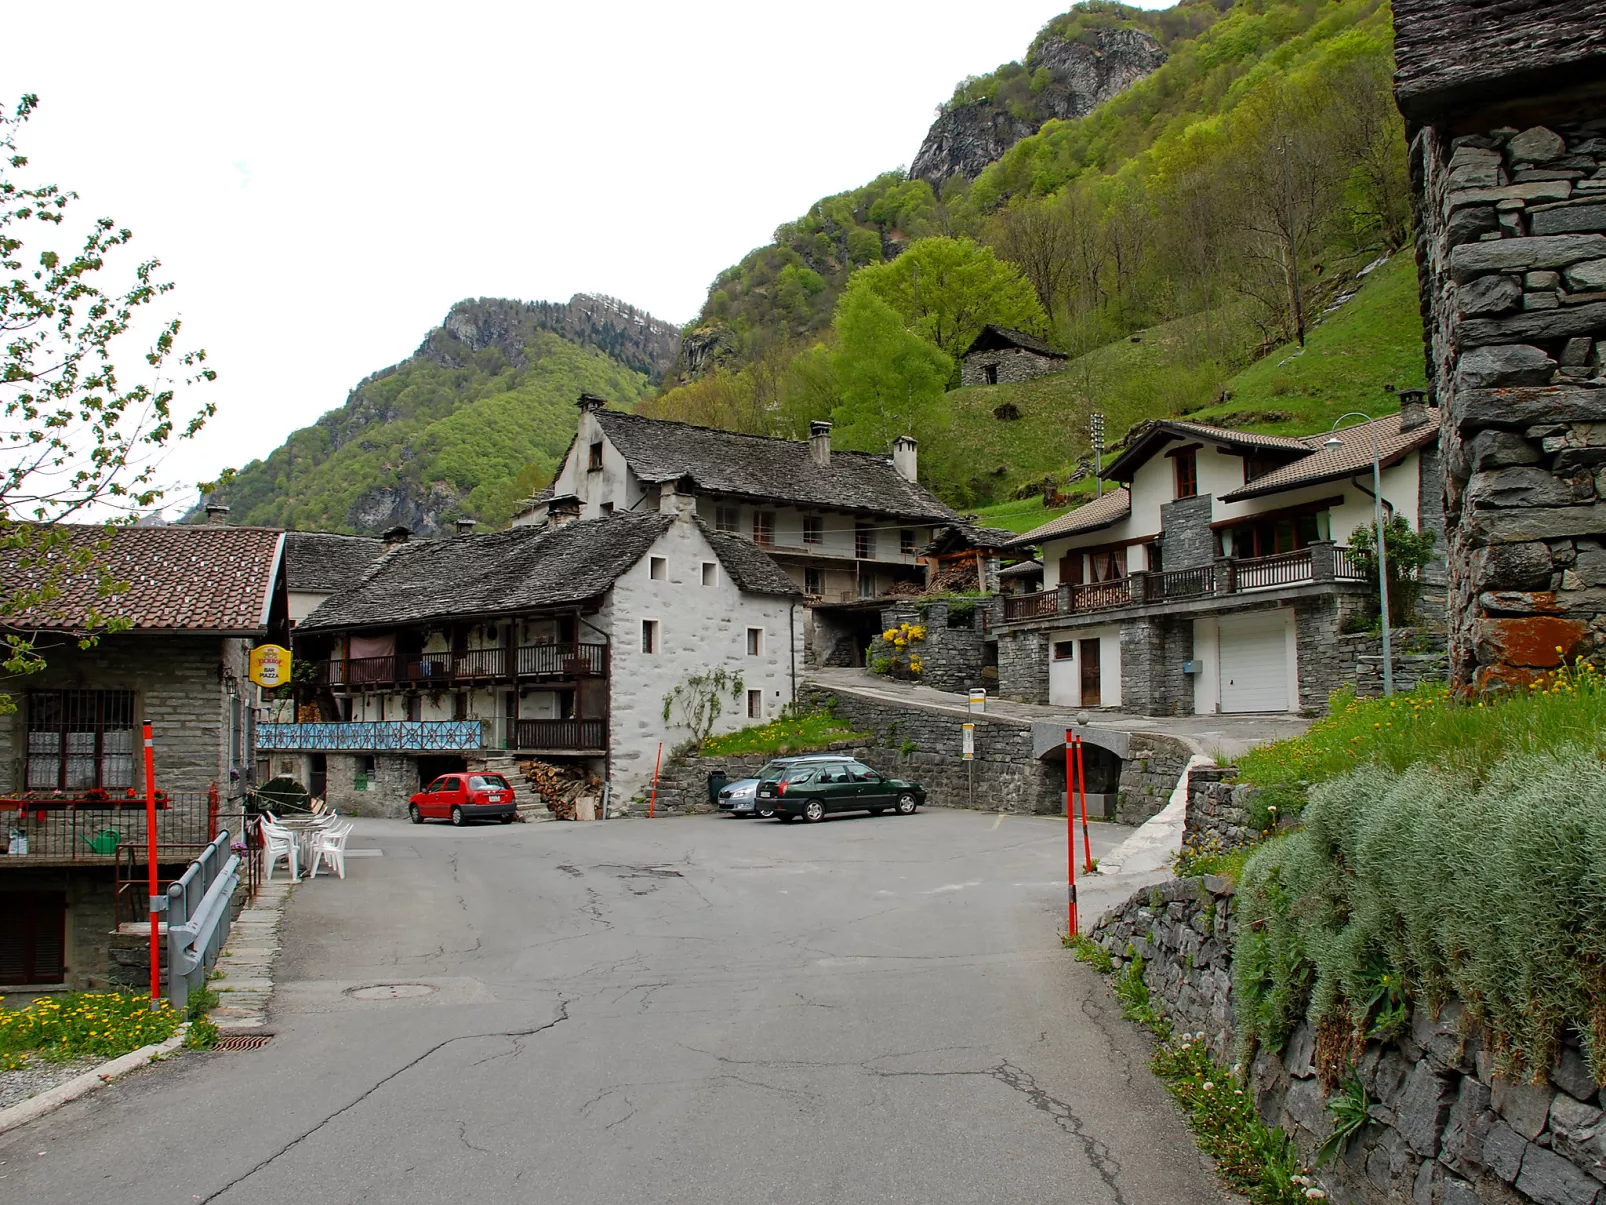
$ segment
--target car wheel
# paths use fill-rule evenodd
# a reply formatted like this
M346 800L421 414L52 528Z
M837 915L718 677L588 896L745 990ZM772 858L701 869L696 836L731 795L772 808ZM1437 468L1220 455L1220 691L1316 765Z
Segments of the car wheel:
M512 823L515 818L514 814L510 813L499 816L500 823L504 824L504 825Z
M909 815L915 812L917 805L916 796L907 793L899 796L896 807L899 814L904 815Z
M825 814L824 802L817 800L811 800L804 805L803 818L810 823L818 822L822 820Z
M465 822L463 813L461 807L453 805L450 814L451 825L459 827L463 826Z
M424 819L420 809L417 804L409 804L409 818L413 824L422 824Z
M771 819L775 817L776 813L774 807L764 807L757 810L757 817L765 819Z

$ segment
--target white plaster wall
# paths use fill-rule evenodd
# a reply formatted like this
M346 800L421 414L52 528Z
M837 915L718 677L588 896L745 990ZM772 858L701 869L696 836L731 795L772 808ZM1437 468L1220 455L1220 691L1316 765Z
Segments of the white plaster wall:
M1347 545L1351 531L1358 525L1372 523L1372 498L1354 485L1355 480L1371 490L1372 474L1369 466L1351 478L1327 482L1230 503L1215 501L1212 508L1213 522L1239 519L1304 503L1342 495L1344 502L1330 511L1332 539ZM1420 480L1419 455L1413 452L1398 464L1383 470L1383 498L1414 529L1420 526ZM1242 488L1240 480L1232 489Z
M325 600L331 596L329 592L292 591L287 591L288 599L288 617L293 627L313 612Z
M789 598L741 593L720 569L717 586L702 586L701 563L715 558L711 547L693 523L674 523L641 560L618 579L595 623L610 633L612 644L612 693L610 711L611 774L615 796L625 801L649 786L660 741L667 751L687 740L690 733L663 721L663 697L689 676L722 667L743 677L743 693L727 704L715 727L717 733L748 726L746 689L763 689L763 720L773 719L793 698L793 665L803 664L803 607ZM641 623L650 619L659 620L659 652L645 655L641 648ZM747 628L764 629L763 651L757 658L746 655ZM667 580L650 579L649 555L667 557Z
M601 517L603 504L611 502L618 511L631 509L643 496L643 487L618 450L603 434L594 413L588 410L580 410L576 437L565 461L556 474L553 485L555 495L573 495L581 500L581 517L587 519ZM543 525L546 519L544 506L532 513L516 517L512 526ZM589 470L590 446L600 437L603 441L603 469Z
M1121 701L1121 650L1119 625L1094 628L1085 628L1050 633L1049 700L1052 705L1082 707L1080 640L1099 640L1100 674L1100 702L1096 705L1102 708L1119 708ZM1073 658L1058 661L1052 657L1053 643L1068 640L1077 642Z
M817 512L796 507L755 505L711 496L698 496L695 513L711 528L717 528L717 512L721 509L738 511L738 525L735 534L749 540L753 539L753 517L755 510L767 510L774 514L774 546L782 549L847 560L855 559L857 525L861 519L848 512ZM900 531L907 530L914 532L916 550L929 545L936 531L930 526L903 524L884 517L865 517L862 521L873 529L875 542L873 561L910 565L918 564L918 556L900 552ZM805 544L803 540L803 518L806 513L822 519L822 538L819 544Z

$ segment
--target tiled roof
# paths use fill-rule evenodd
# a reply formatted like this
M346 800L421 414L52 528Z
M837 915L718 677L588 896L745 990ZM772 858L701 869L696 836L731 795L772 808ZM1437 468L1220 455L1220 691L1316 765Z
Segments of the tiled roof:
M1017 547L1039 543L1045 540L1076 534L1110 525L1126 517L1130 511L1130 493L1124 486L1105 493L1100 497L1077 508L1023 535L1013 537L1010 543Z
M1199 423L1175 420L1152 421L1140 431L1124 451L1102 471L1101 476L1108 480L1130 481L1135 470L1165 445L1177 439L1197 438L1241 448L1245 447L1301 455L1309 451L1308 446L1297 438L1256 433Z
M939 529L930 544L920 551L920 555L931 555L958 548L967 550L1003 548L1014 540L1017 533L1006 529L976 526L968 523L960 522Z
M285 571L287 588L293 591L330 592L343 588L360 578L364 572L385 550L385 544L378 539L332 533L286 532L285 549Z
M18 562L37 554L11 549L0 555L0 591L6 597L42 585L59 566L70 566L58 583L61 597L7 617L8 625L18 628L77 629L87 626L91 612L128 619L134 630L257 634L266 629L272 589L281 560L283 533L275 529L182 524L107 528L93 525L63 525L53 528L33 527L35 551L47 530L65 536L65 541L45 554L42 564L25 568ZM128 590L105 598L98 595L99 571L70 568L76 554L88 550L115 580L128 583ZM110 542L103 553L94 548L101 540Z
M622 512L605 518L571 522L554 529L538 526L399 545L378 560L361 581L327 599L300 626L300 631L388 626L479 615L503 614L577 604L604 594L676 520L668 514ZM797 593L796 587L762 552L739 539L709 538L727 572L740 588L765 593Z
M635 415L618 410L600 409L595 414L604 432L643 482L658 483L689 477L700 491L799 505L861 511L928 522L958 522L960 517L923 487L905 480L894 468L889 456L833 450L828 466L821 467L811 459L807 442L762 437Z
M962 355L967 356L973 352L1011 345L1040 355L1061 359L1069 359L1067 354L1056 349L1037 337L1013 328L993 325L986 325Z
M1179 420L1162 424L1182 432L1195 434L1203 437L1237 444L1268 448L1299 449L1305 446L1301 438L1266 434Z
M1373 457L1373 438L1367 424L1362 423L1339 429L1335 434L1344 441L1338 449L1329 451L1322 444L1330 435L1308 436L1302 441L1311 453L1290 464L1282 466L1221 497L1221 501L1236 501L1313 484L1350 477L1371 468ZM1429 407L1427 423L1408 431L1401 431L1401 413L1395 412L1376 419L1376 431L1381 450L1381 463L1386 467L1412 451L1436 442L1439 434L1439 412Z
M1016 564L1000 571L1000 578L1030 577L1036 575L1041 575L1044 571L1042 562L1037 559L1030 559Z

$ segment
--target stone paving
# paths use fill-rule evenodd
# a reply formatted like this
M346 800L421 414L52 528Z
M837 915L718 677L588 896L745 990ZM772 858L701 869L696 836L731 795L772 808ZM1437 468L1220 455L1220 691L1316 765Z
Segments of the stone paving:
M238 914L215 968L222 975L209 985L220 994L220 1003L208 1015L224 1034L257 1030L266 1026L273 987L273 966L280 947L280 929L286 904L294 885L281 878L262 884L254 900Z

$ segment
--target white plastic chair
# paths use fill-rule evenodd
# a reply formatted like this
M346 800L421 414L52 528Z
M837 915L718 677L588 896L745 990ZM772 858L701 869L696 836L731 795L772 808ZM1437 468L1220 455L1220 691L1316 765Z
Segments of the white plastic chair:
M335 826L315 836L309 878L314 878L321 863L333 869L339 878L344 879L344 851L346 842L354 826L349 822L342 825Z
M293 883L299 881L299 854L298 843L293 833L264 819L261 823L263 842L263 852L266 863L264 881L271 881L274 866L280 858L285 859Z

